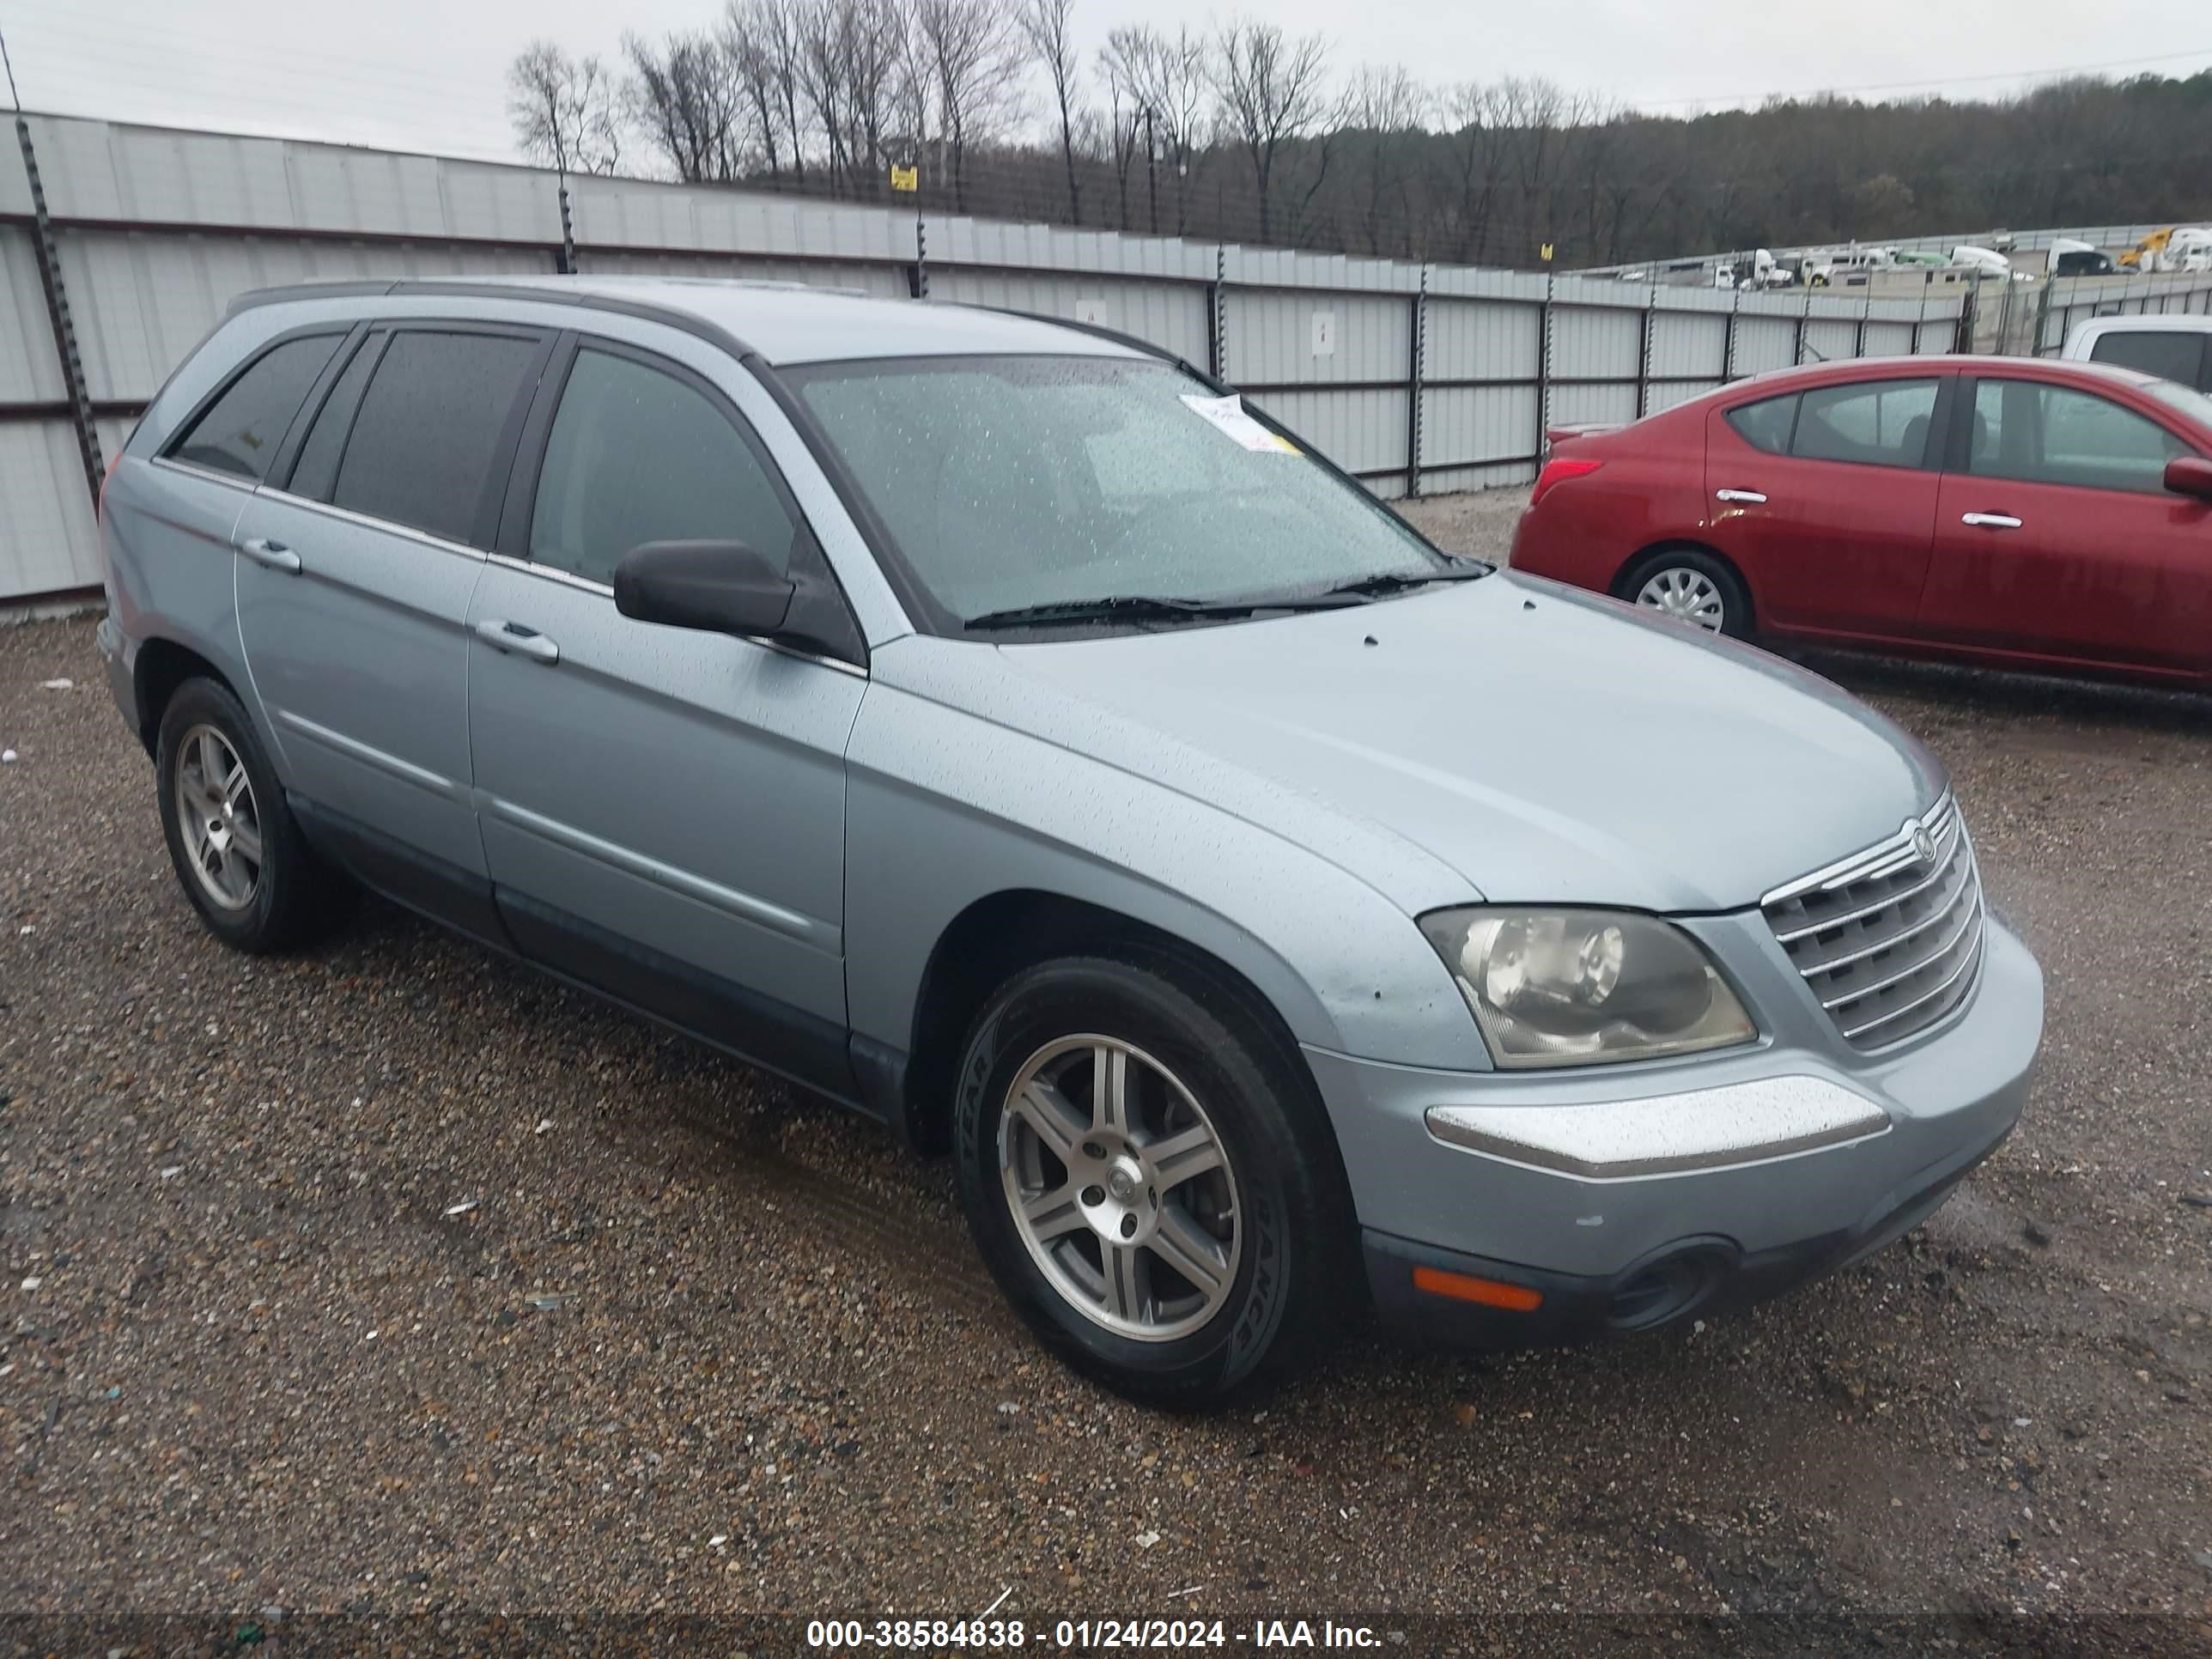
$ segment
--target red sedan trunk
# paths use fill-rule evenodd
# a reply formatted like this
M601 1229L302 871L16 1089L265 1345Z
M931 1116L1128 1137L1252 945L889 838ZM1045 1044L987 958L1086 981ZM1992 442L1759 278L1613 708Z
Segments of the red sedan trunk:
M1641 604L1724 632L2025 667L2203 683L2212 680L2212 398L2148 377L2094 365L1996 358L1932 356L1836 363L1755 377L1622 428L1558 436L1515 536L1514 568Z

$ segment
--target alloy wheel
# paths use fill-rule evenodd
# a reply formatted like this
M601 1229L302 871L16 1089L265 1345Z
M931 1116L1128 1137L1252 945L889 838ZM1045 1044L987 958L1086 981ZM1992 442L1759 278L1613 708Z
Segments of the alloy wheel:
M1083 1034L1056 1040L1036 1051L1018 1068L1008 1090L998 1139L1003 1191L1017 1234L1055 1291L1085 1317L1117 1335L1144 1341L1170 1341L1200 1328L1224 1307L1237 1279L1243 1234L1234 1174L1219 1133L1188 1088L1158 1060L1118 1038Z
M177 817L192 873L208 900L226 911L240 911L252 904L259 889L263 867L262 823L247 770L230 741L214 726L200 724L189 728L179 743L173 784Z
M1726 622L1725 605L1721 592L1711 577L1692 567L1666 567L1652 574L1637 594L1637 604L1713 632L1722 631Z

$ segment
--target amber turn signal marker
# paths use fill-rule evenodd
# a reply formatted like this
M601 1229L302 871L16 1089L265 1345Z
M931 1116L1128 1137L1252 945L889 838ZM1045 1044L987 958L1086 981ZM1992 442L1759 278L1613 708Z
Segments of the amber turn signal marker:
M1542 1294L1528 1287L1417 1265L1413 1271L1413 1284L1417 1290L1448 1297L1512 1311L1531 1311L1541 1305Z

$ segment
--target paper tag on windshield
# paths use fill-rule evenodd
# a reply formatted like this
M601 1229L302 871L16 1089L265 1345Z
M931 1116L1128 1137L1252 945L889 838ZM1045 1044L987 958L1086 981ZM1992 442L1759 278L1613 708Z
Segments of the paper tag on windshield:
M1233 394L1218 399L1187 395L1181 397L1182 403L1247 450L1299 454L1294 445L1261 424L1243 410L1240 395Z

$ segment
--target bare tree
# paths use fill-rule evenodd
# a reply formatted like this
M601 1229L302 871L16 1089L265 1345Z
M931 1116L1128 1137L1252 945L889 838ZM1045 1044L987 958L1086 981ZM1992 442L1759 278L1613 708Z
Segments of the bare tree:
M742 95L736 70L722 42L708 33L671 33L659 46L635 34L625 35L623 46L633 69L629 93L633 115L653 144L684 182L727 182L742 171L740 127Z
M1044 67L1057 113L1066 181L1071 222L1080 227L1083 222L1080 191L1076 165L1076 131L1083 112L1078 108L1079 55L1073 37L1072 17L1074 0L1023 0L1018 20L1030 55Z
M1012 85L1020 65L1015 18L1001 0L913 0L913 38L916 53L936 105L935 113L947 149L956 210L966 211L965 161L969 142L990 135L1011 112Z
M900 109L901 94L912 76L905 46L908 26L899 0L807 0L796 16L798 82L826 145L825 165L834 190L866 197L881 193L886 137L914 116ZM911 129L902 136L919 143L921 132Z
M508 70L508 112L519 147L526 157L564 173L611 174L619 164L623 129L616 105L614 82L597 57L574 58L555 43L538 40L516 56Z
M1403 66L1361 67L1345 96L1341 118L1360 143L1361 188L1358 202L1368 252L1380 258L1389 252L1416 252L1398 236L1386 251L1386 234L1401 230L1410 223L1407 184L1414 150L1407 135L1419 132L1432 96Z
M1116 187L1120 228L1131 229L1128 196L1131 170L1143 132L1141 100L1127 75L1126 67L1110 53L1101 53L1097 71L1106 88L1107 108L1103 115L1105 141Z
M1226 137L1243 149L1252 168L1257 200L1260 238L1266 242L1271 235L1271 193L1279 154L1285 143L1298 138L1324 121L1329 112L1323 36L1314 34L1292 40L1278 25L1234 17L1218 33L1212 70L1218 118Z
M800 10L805 0L727 0L722 31L722 44L733 65L744 100L746 119L754 148L765 156L771 179L777 179L786 161L799 182L805 179L804 143L800 118Z
M1146 150L1148 173L1160 159L1168 161L1175 183L1174 233L1180 235L1188 228L1188 181L1202 140L1212 82L1206 64L1205 42L1184 27L1171 38L1145 25L1112 29L1100 54L1101 73L1126 89L1138 112L1137 123L1148 146L1164 149L1164 156ZM1154 197L1152 228L1158 232L1157 179L1147 176L1148 192Z

